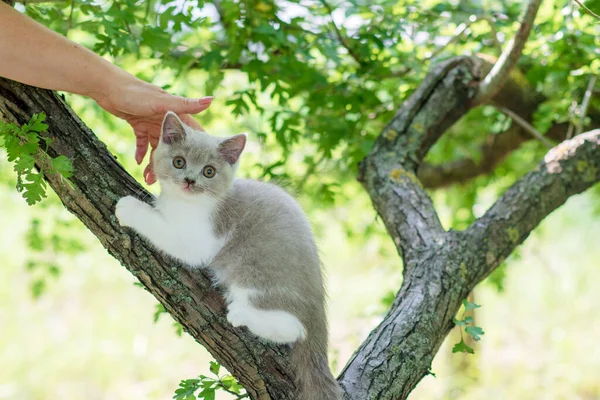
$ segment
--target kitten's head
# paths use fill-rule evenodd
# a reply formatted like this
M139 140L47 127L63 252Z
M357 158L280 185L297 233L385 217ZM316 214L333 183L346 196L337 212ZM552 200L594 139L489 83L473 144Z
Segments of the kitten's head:
M191 197L199 195L208 195L212 197L218 197L226 192L231 187L237 167L239 158L246 142L246 136L242 134L227 138L220 138L211 136L204 132L192 129L181 122L177 115L172 112L168 112L163 120L161 138L157 147L153 154L153 165L154 171L163 191L167 193L183 197Z

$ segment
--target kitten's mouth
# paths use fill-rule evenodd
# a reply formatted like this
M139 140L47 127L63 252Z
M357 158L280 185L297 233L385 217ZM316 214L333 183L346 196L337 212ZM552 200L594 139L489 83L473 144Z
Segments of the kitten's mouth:
M202 191L202 187L194 183L184 182L183 182L181 187L183 192L187 194L194 194L201 193Z

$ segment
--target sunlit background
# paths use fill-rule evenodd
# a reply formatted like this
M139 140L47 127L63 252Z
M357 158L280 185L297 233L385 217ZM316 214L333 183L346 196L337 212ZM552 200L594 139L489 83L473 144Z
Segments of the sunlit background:
M210 355L187 334L180 334L169 314L157 314L157 301L134 282L135 278L108 254L78 220L71 216L52 193L41 203L30 208L15 190L16 177L0 148L0 399L20 400L75 399L103 400L170 399L181 380L209 373ZM452 346L460 340L460 332L452 331L433 362L432 371L411 394L410 399L556 399L583 400L600 399L600 245L600 192L597 188L575 197L545 220L504 264L475 290L470 300L480 305L473 318L485 332L479 342L469 341L476 354L451 354ZM284 179L296 191L314 227L327 273L331 335L330 358L333 370L339 373L356 348L383 317L402 281L402 263L360 184L354 181L355 167L344 157L360 157L341 146L322 158L315 155L314 137L298 141L290 154L281 151L269 120L276 107L269 94L258 93L263 113L250 104L246 113L233 112L232 94L253 86L242 72L228 71L218 87L209 87L210 74L195 69L181 74L172 64L162 65L160 59L125 54L111 59L130 72L179 94L191 96L215 95L214 105L197 119L212 134L224 136L246 131L251 135L239 172L242 176ZM490 177L431 193L445 226L461 229L482 213L507 186L536 163L546 151L539 143L530 142L502 163ZM426 71L427 65L417 67L419 57L424 59L453 36L461 17L443 15L444 21L430 22L433 40L423 37L403 42L403 53L414 53L414 74L392 81L377 94L390 104L373 122L364 122L365 140L371 140ZM133 161L134 137L128 125L105 113L90 99L67 95L67 102L141 183L142 168ZM473 111L433 149L431 157L439 162L477 152L476 146L489 131L499 133L511 122L489 107ZM477 24L454 47L444 48L445 56L487 50L494 45L479 39L489 29ZM566 2L558 7L546 2L541 14L546 21L565 21ZM540 130L557 118L562 94L545 109L551 117L539 116L535 123ZM75 27L68 32L68 37L92 47L95 37ZM336 11L335 22L352 30L361 20ZM570 85L574 97L587 83L567 74L561 84ZM499 36L503 45L515 26L500 21ZM534 57L545 37L540 33L525 54ZM473 7L499 8L500 1L475 1ZM557 84L557 76L550 76L540 91ZM508 2L518 16L520 2ZM299 9L292 7L283 16L292 17ZM219 393L216 399L231 399L230 395ZM307 162L312 156L320 162Z

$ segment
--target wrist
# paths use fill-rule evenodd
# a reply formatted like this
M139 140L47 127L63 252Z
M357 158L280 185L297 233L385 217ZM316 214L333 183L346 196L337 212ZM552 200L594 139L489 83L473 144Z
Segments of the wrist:
M105 60L104 59L101 67L96 71L94 71L94 79L89 80L85 90L82 94L93 99L99 103L108 101L119 90L120 90L138 79L116 66Z

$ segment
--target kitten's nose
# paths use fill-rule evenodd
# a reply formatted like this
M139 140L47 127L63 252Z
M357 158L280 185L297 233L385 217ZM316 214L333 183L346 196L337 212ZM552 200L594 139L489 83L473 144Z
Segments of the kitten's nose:
M185 182L190 186L194 184L195 184L195 180L189 179L190 178L185 178Z

